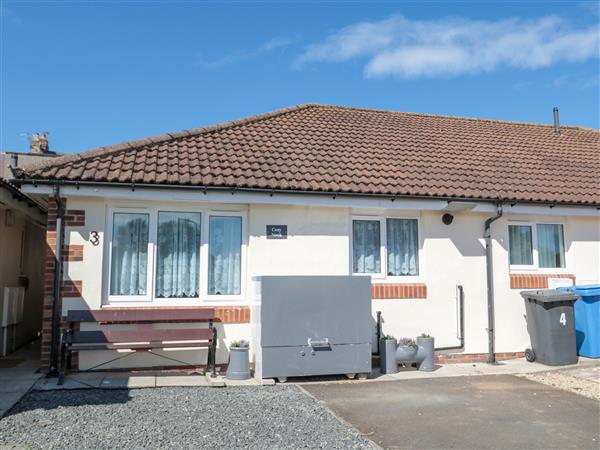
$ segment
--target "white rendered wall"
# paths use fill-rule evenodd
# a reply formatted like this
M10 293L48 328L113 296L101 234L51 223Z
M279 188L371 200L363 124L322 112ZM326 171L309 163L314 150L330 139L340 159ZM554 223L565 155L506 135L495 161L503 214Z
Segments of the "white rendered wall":
M427 299L386 299L373 301L373 320L377 311L382 311L384 319L384 333L412 337L424 332L436 336L436 346L457 346L457 320L456 285L462 285L465 293L465 353L487 353L487 307L485 250L483 236L484 222L492 213L457 212L450 226L442 224L440 211L407 211L401 214L419 217L423 248L420 271L428 292ZM246 281L247 291L238 304L250 304L250 277L264 275L342 275L350 273L350 221L353 214L398 215L397 211L383 209L318 206L298 206L246 204L248 240ZM508 220L561 221L565 224L566 258L567 266L563 273L575 274L578 283L600 281L600 219L596 217L555 216L549 219L547 215L530 216L507 214L492 224L495 304L496 310L496 352L521 352L529 343L524 317L524 305L518 290L511 290L508 261ZM69 198L68 209L86 209L86 226L66 229L66 243L84 244L84 262L66 263L65 278L83 281L83 299L64 299L64 310L75 307L101 308L102 302L102 264L106 208L105 199ZM250 324L225 324L217 362L226 361L225 344L234 339L251 337ZM266 238L266 225L288 225L288 239L276 240ZM89 232L99 231L100 245L94 247L89 241ZM160 202L175 211L178 203ZM82 354L82 363L92 363L91 357Z

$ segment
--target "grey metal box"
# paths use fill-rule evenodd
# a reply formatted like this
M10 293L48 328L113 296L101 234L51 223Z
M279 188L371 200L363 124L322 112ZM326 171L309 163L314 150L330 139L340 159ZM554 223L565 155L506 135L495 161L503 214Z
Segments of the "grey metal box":
M373 321L371 314L371 277L333 276L264 276L255 279L255 302L253 306L253 344L255 355L255 376L262 378L335 374L366 373L371 372L371 344Z

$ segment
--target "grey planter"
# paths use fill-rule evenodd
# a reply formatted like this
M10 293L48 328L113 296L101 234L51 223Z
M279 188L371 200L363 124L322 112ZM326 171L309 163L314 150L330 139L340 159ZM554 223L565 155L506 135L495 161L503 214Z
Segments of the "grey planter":
M424 338L426 337L417 337L416 341L418 346L418 351L417 358L420 362L418 368L418 369L422 371L434 371L434 338L432 337Z
M398 366L396 360L396 340L390 339L391 340L384 339L380 339L380 344L379 348L380 354L380 370L382 374L394 373L398 373Z
M233 347L229 349L229 364L226 373L226 377L231 380L246 380L250 378L249 363L249 347Z
M396 361L399 363L411 362L415 360L417 353L418 348L414 346L398 346L396 352Z

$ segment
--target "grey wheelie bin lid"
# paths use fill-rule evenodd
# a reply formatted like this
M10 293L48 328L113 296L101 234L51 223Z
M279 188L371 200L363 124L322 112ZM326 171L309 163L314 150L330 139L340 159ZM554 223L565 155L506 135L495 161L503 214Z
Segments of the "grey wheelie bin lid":
M561 291L553 289L545 289L543 290L537 290L523 291L519 294L525 299L530 299L534 301L539 303L556 302L575 302L581 297L570 292Z
M522 291L521 295L525 300L527 323L527 327L531 340L531 345L535 360L543 364L552 365L560 365L575 364L577 360L576 339L573 306L580 296L569 292L547 289L548 290Z

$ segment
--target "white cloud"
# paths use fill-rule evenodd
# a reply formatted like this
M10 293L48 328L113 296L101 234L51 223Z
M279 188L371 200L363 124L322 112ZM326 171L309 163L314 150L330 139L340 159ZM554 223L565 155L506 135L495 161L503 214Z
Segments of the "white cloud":
M599 57L599 33L597 25L575 28L562 19L552 16L529 20L514 18L495 21L474 20L463 18L446 18L438 20L410 20L402 16L393 16L387 19L375 22L363 22L345 27L330 35L322 42L309 45L295 61L296 67L319 62L339 63L358 58L365 59L364 73L366 77L396 76L406 78L446 76L456 76L461 74L487 72L504 67L535 69L550 66L560 62L576 62Z
M282 37L276 37L263 43L256 48L251 50L236 50L224 55L219 58L211 60L206 60L200 55L197 56L196 61L196 65L199 65L209 69L215 69L231 65L255 58L259 56L288 46L294 42L293 39Z

